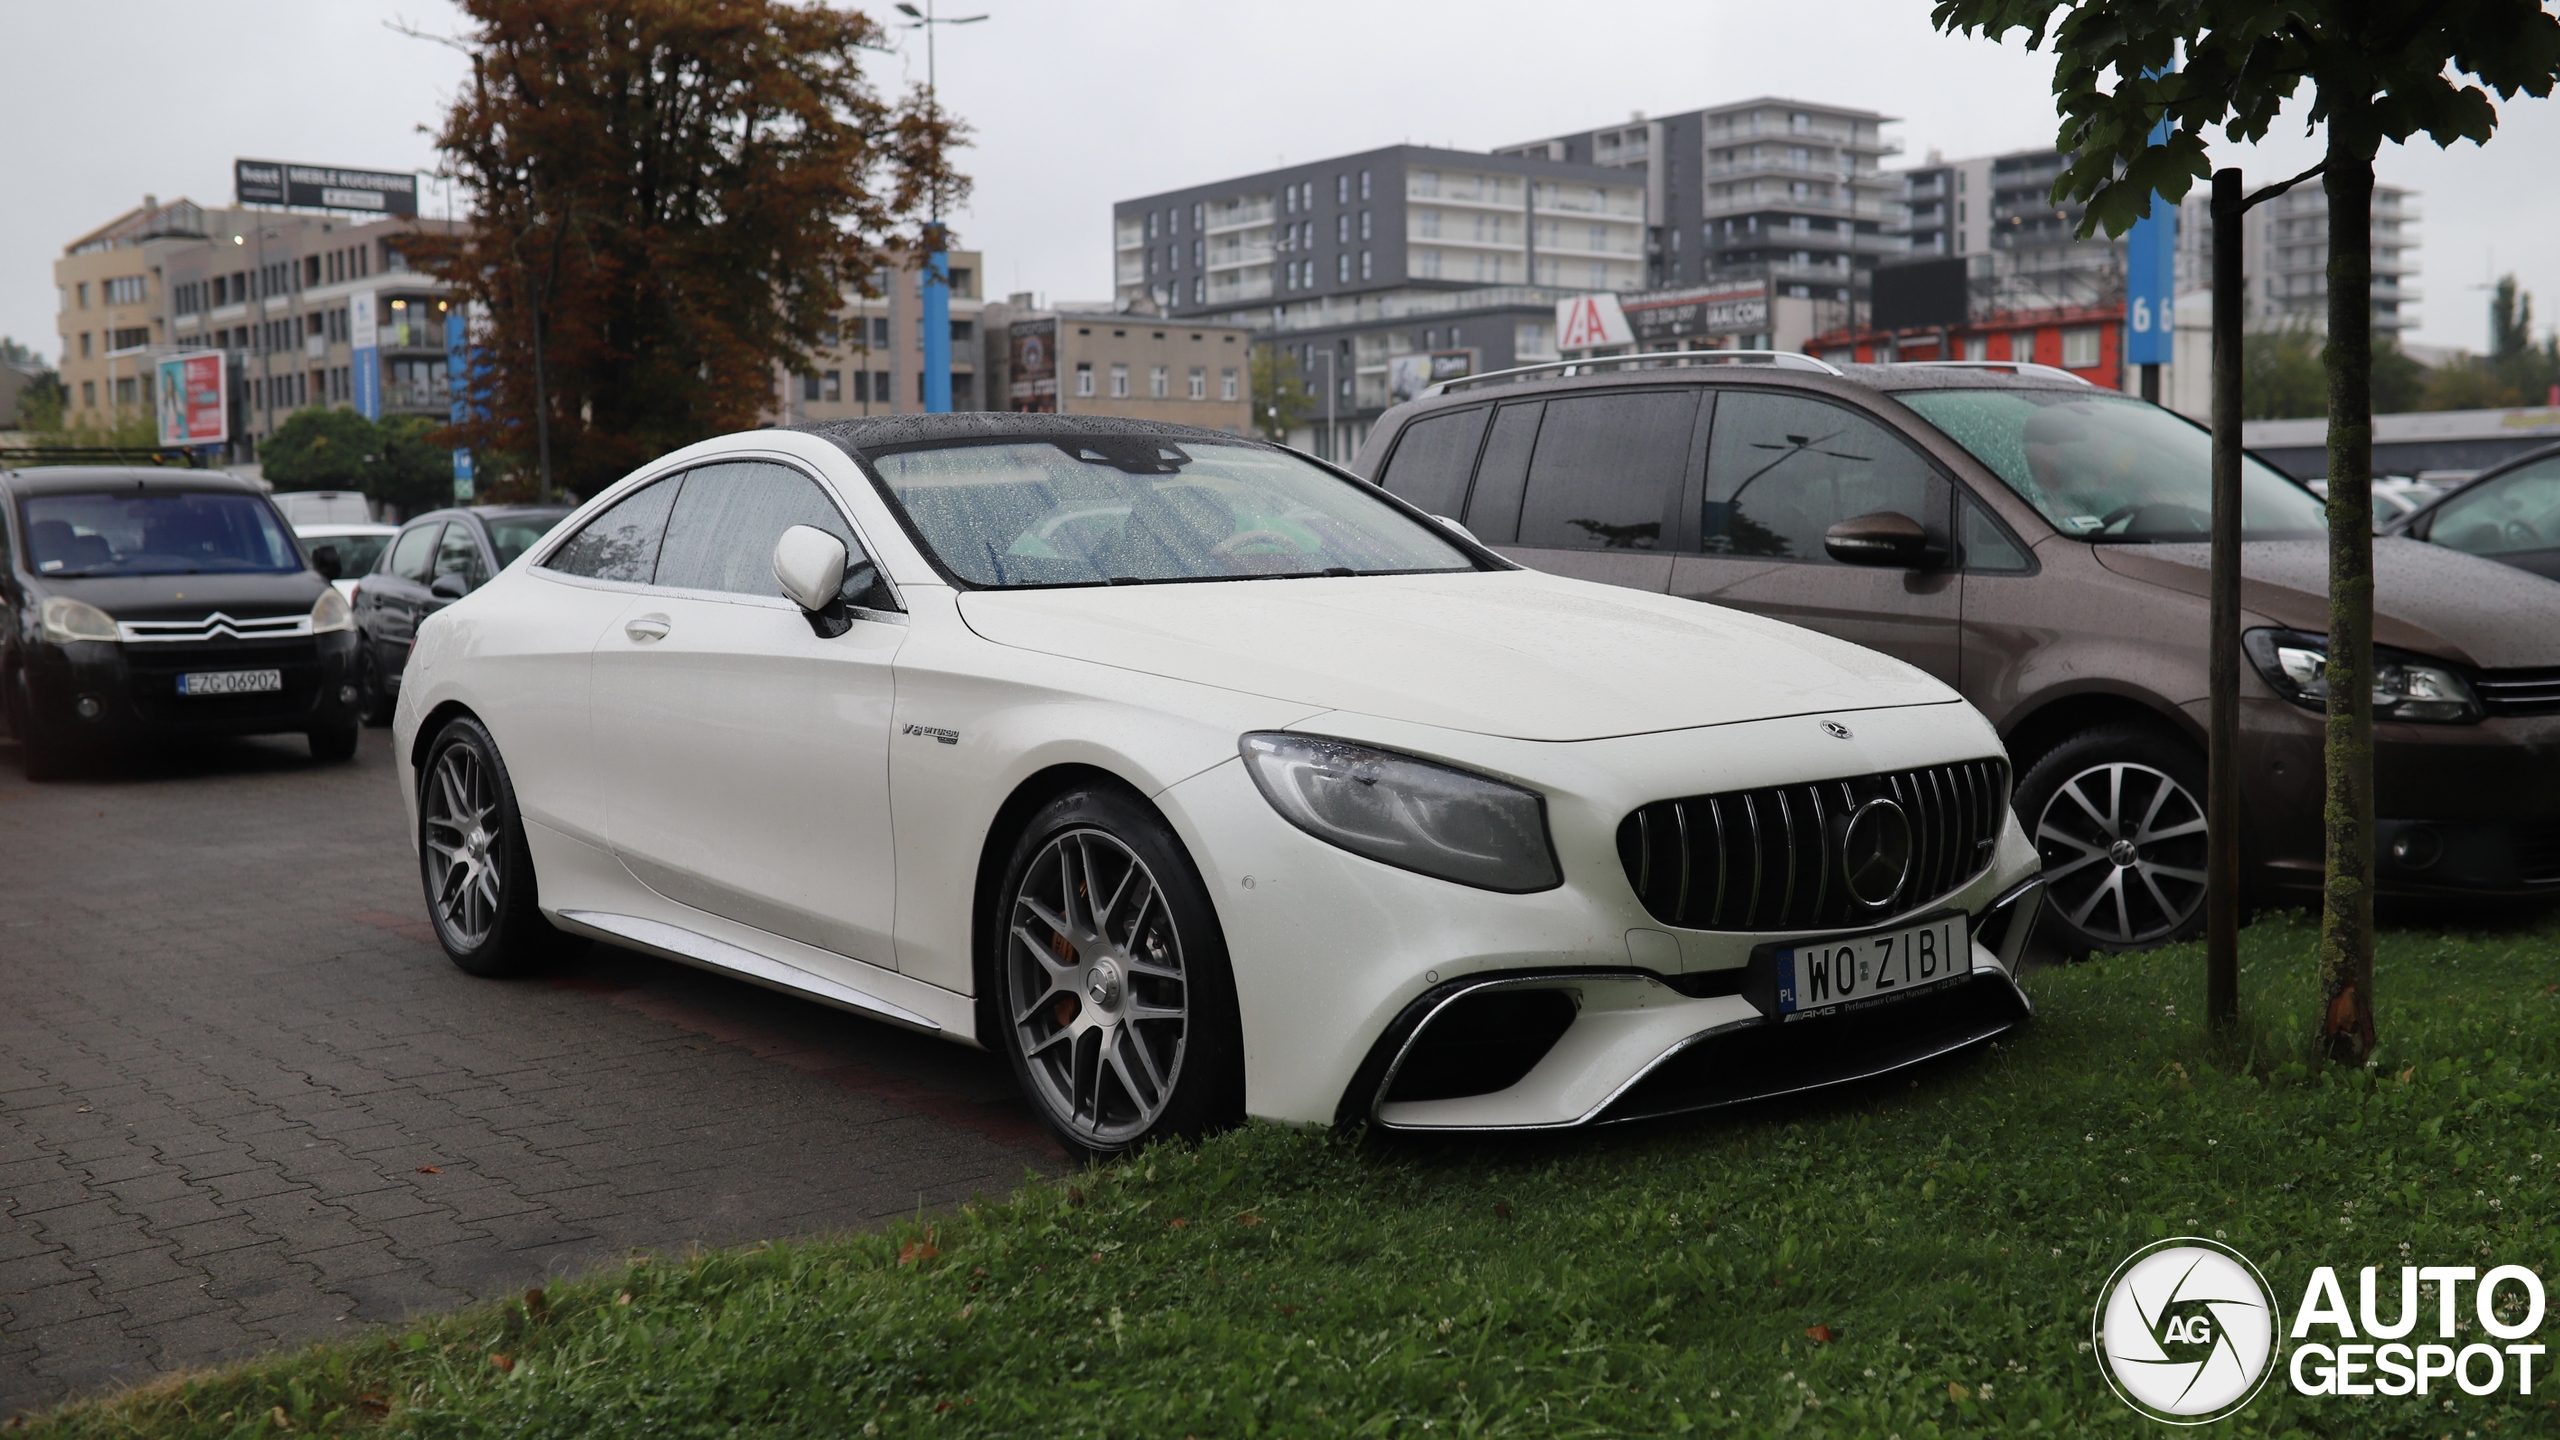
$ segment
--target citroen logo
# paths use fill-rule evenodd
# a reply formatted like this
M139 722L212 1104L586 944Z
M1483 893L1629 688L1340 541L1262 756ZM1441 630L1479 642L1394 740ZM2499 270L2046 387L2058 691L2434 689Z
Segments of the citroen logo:
M1821 726L1828 734L1837 739L1846 740L1852 738L1853 731L1844 724L1836 721L1824 721Z
M1864 804L1851 814L1841 831L1840 852L1844 883L1851 897L1867 909L1881 909L1892 903L1900 894L1912 869L1913 841L1910 822L1904 809L1891 798L1876 798Z

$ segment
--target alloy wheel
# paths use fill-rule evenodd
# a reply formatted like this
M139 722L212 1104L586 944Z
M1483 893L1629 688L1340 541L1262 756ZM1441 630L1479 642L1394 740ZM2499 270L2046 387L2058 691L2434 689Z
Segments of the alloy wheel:
M502 894L496 854L504 842L495 783L487 766L469 744L449 744L438 755L423 798L423 841L427 849L428 889L440 924L454 948L474 951L484 943L500 919Z
M2186 787L2160 769L2136 762L2117 761L2090 765L2067 779L2046 802L2034 828L2051 905L2070 925L2096 941L2134 946L2162 939L2176 932L2203 902L2206 884L2206 822L2202 804Z
M1031 862L1010 906L1006 990L1017 1045L1038 1093L1056 1121L1081 1141L1106 1150L1143 1136L1166 1109L1181 1078L1189 1021L1190 991L1178 929L1153 872L1126 844L1102 829L1074 829L1052 839Z

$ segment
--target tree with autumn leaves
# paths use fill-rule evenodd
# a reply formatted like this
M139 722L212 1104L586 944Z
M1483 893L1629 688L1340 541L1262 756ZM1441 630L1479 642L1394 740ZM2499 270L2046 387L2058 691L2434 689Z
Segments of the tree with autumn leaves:
M875 294L873 276L921 241L925 215L968 192L949 160L965 132L920 89L892 102L863 73L885 42L882 25L857 12L771 0L464 0L472 71L437 137L446 173L472 198L473 221L457 233L412 241L412 264L448 282L487 316L488 411L454 430L454 443L509 457L518 476L506 488L530 494L548 457L550 484L589 495L650 458L708 436L754 427L775 409L775 372L803 370L849 294Z

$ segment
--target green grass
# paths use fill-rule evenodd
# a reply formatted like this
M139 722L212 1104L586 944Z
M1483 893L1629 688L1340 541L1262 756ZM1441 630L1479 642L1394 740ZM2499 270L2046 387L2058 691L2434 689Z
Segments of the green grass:
M395 1430L430 1435L1450 1435L2151 1433L2108 1392L2086 1351L2094 1291L2129 1250L2163 1234L2224 1234L2265 1270L2289 1318L2313 1264L2419 1264L2553 1263L2555 1057L2560 1059L2560 918L2477 932L2388 931L2376 972L2383 1054L2367 1072L2307 1064L2314 991L2309 922L2278 917L2248 932L2244 981L2255 1039L2224 1049L2200 1033L2201 957L2195 946L2091 962L2034 977L2040 1019L1998 1049L1825 1097L1570 1139L1361 1146L1264 1126L869 1235L650 1261L511 1303L170 1382L33 1421L40 1435L237 1435ZM2278 1377L2225 1431L2235 1434L2458 1435L2560 1432L2560 1387L2537 1376L2536 1395L2352 1400L2295 1397Z

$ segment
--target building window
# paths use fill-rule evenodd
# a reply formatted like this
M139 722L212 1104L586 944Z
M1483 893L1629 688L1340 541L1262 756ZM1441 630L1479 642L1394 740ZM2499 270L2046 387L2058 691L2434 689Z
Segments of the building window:
M1202 268L1204 261L1204 241L1196 239L1192 242L1191 251L1191 262L1194 269Z
M1365 202L1372 197L1372 183L1371 172L1367 170L1359 172L1358 190L1359 198Z
M1205 303L1205 277L1195 276L1192 283L1192 303L1197 304Z
M2064 368L2075 369L2093 368L2100 363L2101 333L2098 328L2077 328L2064 331L2062 337L2062 364Z
M1348 282L1351 277L1351 257L1347 252L1337 256L1336 273L1337 282Z
M1188 398L1195 400L1204 400L1206 396L1206 368L1195 366L1188 371Z
M1797 134L1811 134L1810 116L1804 113L1798 112L1789 114L1789 125L1790 133Z
M2010 360L2017 362L2032 362L2035 358L2035 331L2022 331L2013 335L2010 344Z
M1159 228L1159 213L1151 210L1147 212L1146 223L1146 238L1152 240L1158 238Z
M1130 392L1129 367L1125 364L1113 364L1110 369L1110 393L1112 398L1129 398Z
M1962 358L1967 361L1978 362L1988 360L1988 339L1984 336L1969 336L1962 340Z
M1093 368L1090 362L1078 362L1076 366L1075 393L1081 397L1091 397L1095 394Z
M820 377L820 393L817 398L825 402L839 402L843 399L841 371L827 370Z
M1364 210L1359 214L1359 238L1364 242L1372 239L1372 213Z
M801 375L802 387L802 397L804 401L813 402L820 398L820 377L813 373Z
M1169 397L1169 369L1166 365L1158 364L1150 368L1150 398L1163 399Z
M83 359L91 358L92 352L92 336L90 332L81 332L79 336L79 346L80 354Z
M96 405L96 382L83 380L82 385L82 408L94 409Z
M1359 258L1359 270L1360 278L1364 280L1372 278L1373 272L1373 264L1371 252L1363 250Z
M1194 202L1192 209L1192 221L1195 232L1205 229L1205 202Z

